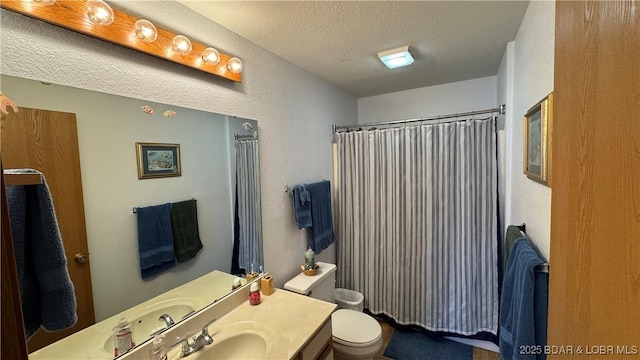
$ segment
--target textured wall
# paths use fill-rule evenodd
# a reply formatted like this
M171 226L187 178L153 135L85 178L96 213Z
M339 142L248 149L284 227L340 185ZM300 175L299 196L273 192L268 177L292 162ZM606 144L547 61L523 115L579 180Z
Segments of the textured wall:
M497 103L506 105L506 114L499 116L498 127L500 130L498 134L499 140L499 193L500 199L501 233L504 235L506 228L510 220L508 217L511 207L511 203L507 199L507 194L510 193L512 185L511 181L512 175L512 151L507 151L507 149L512 149L514 140L521 146L522 144L521 139L514 139L513 135L513 126L505 126L508 118L511 125L513 121L514 98L513 94L514 84L514 68L513 63L515 43L511 40L505 49L497 75Z
M502 67L513 66L512 106L507 113L505 128L507 132L507 204L506 223L511 224L526 223L528 234L544 256L549 258L551 202L551 188L528 179L523 173L523 137L522 118L529 108L553 91L554 53L555 1L531 1L514 42L513 52L510 51L510 44L505 53L508 64L503 61ZM498 83L509 82L508 70L500 69Z
M285 185L332 178L331 125L356 123L357 109L355 98L197 14L177 3L169 1L135 2L117 3L134 13L143 13L149 20L162 24L162 19L172 18L174 23L184 25L170 29L191 37L195 40L215 46L222 52L239 56L245 63L243 84L236 84L200 72L65 30L6 11L1 11L1 52L0 73L153 101L257 120L261 139L261 174L265 269L274 275L278 286L297 274L306 245L305 234L294 226L290 196L283 192ZM333 246L320 255L320 260L335 261L335 252ZM2 89L9 95L11 89Z
M496 76L490 76L481 78L421 88L368 97L358 99L358 123L364 123L408 119L488 109L496 106Z

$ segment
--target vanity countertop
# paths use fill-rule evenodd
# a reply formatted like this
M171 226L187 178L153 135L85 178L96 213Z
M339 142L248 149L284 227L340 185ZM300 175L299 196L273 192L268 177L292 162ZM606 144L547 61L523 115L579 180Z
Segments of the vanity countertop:
M247 301L219 320L209 328L215 340L214 330L232 325L239 319L249 320L264 326L265 330L274 334L270 346L269 359L290 359L297 354L330 317L332 312L336 309L337 305L277 288L270 296L261 296L261 304L252 307Z
M146 301L64 338L48 346L29 354L29 360L47 359L45 360L60 359L70 360L75 359L90 359L113 360L113 349L105 351L104 347L105 341L112 341L111 335L121 316L125 313L127 320L131 321L147 313L160 310L164 307L174 305L185 305L195 310L199 310L229 293L235 276L215 270L192 281ZM161 323L154 318L155 326L162 327ZM180 321L180 317L174 317L174 322ZM243 278L242 283L246 283Z
M270 296L261 295L261 304L252 307L247 300L230 312L215 322L208 329L215 342L217 332L227 331L248 322L258 325L258 329L266 334L270 340L267 359L291 359L300 351L330 317L332 312L336 309L337 305L277 288Z

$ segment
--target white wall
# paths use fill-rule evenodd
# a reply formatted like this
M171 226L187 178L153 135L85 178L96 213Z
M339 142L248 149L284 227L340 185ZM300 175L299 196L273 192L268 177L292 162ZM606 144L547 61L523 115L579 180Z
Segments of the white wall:
M529 180L523 173L523 140L522 118L529 108L553 91L555 6L554 1L531 1L513 44L508 46L498 76L498 83L507 87L507 99L512 92L512 106L508 108L505 127L507 134L507 201L506 224L526 223L527 232L544 257L549 258L551 202L551 188ZM504 98L504 92L498 95ZM512 77L514 85L510 85Z
M507 194L510 193L512 186L512 174L511 170L512 164L512 151L506 151L513 147L513 126L505 127L507 119L512 119L513 108L514 70L513 61L515 44L511 40L505 49L497 75L497 104L506 104L506 110L505 114L498 117L498 123L499 175L500 220L501 227L500 231L504 236L506 228L509 224L507 220L507 216L510 212L511 204L507 199Z
M358 123L367 123L418 118L446 114L466 112L477 110L483 110L496 107L496 76L481 78L421 88L362 98L358 98Z
M284 185L332 178L331 124L348 124L357 122L357 107L355 98L248 41L175 2L165 1L117 2L116 4L159 24L169 17L175 25L171 30L187 35L197 41L216 46L220 51L240 57L244 62L243 83L238 84L46 24L5 10L1 11L1 42L0 73L115 94L258 120L259 125L265 269L273 274L278 287L298 273L306 243L304 233L295 227L290 196L284 193ZM321 261L335 261L335 251L333 246L318 256ZM125 277L118 286L130 287ZM9 97L12 90L2 88Z

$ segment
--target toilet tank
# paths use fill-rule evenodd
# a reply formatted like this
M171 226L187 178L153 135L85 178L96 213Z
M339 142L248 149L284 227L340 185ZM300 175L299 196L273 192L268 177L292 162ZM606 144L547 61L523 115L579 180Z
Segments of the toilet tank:
M310 296L317 299L333 303L335 303L335 279L336 265L320 262L316 262L319 267L317 275L309 276L301 272L295 277L284 284L284 289L304 295Z

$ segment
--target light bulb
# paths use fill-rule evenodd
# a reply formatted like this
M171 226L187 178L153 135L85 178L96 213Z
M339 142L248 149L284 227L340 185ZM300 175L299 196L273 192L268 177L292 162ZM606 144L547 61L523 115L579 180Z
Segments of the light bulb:
M140 19L135 22L134 26L134 30L137 37L142 41L150 43L156 40L158 35L156 27L152 23L144 19Z
M108 4L101 0L89 0L86 5L86 11L87 15L92 22L99 25L110 25L114 20L114 13L112 9Z
M39 4L48 6L54 4L56 0L32 0L32 2Z
M228 60L227 65L227 69L231 72L235 74L242 72L243 68L243 64L241 60L235 57L233 57Z
M220 56L218 51L216 49L209 47L210 48L206 48L203 52L202 59L207 63L214 65L218 64L220 60Z
M172 43L172 49L178 54L182 55L186 55L190 53L192 49L192 45L190 40L186 37L182 35L177 35L173 38Z

